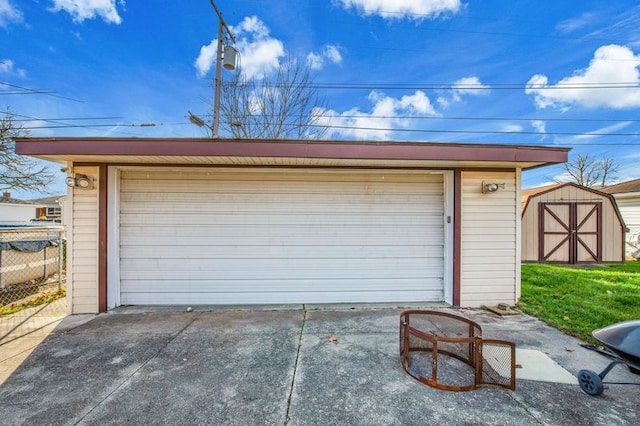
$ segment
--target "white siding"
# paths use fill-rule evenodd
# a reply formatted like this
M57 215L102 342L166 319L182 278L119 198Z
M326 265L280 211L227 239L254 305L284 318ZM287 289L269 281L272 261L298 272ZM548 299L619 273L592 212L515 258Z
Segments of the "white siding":
M18 225L29 224L31 220L36 218L36 207L40 206L19 204L2 203L0 206L0 224L5 225Z
M517 248L519 243L518 232L518 219L520 202L517 192L516 171L512 172L462 172L461 276L460 303L462 307L478 307L484 304L493 305L500 303L514 304L519 290ZM506 183L506 188L493 193L482 193L482 182Z
M72 202L71 212L72 216L68 228L68 250L70 254L67 274L69 298L71 307L71 312L75 314L86 313L98 313L98 193L97 184L99 179L97 167L75 167L73 172L94 177L94 188L89 190L75 188L69 191Z
M328 171L301 170L277 171L139 171L121 170L120 193L120 295L122 304L191 304L393 302L443 301L444 297L444 204L443 175L422 172Z
M618 207L626 226L629 230L625 238L636 247L640 247L640 194L638 194L634 196L630 196L627 194L614 194ZM629 252L634 251L632 246L628 246L627 249Z

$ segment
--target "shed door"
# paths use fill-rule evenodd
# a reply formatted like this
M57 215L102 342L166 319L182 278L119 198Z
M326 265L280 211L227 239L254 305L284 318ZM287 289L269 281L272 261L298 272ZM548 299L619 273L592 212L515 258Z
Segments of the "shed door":
M444 206L443 175L420 172L328 171L228 171L122 171L120 186L120 274L121 304L244 304L444 301Z
M602 204L598 202L553 202L553 203L539 203L540 233L539 261L543 262L571 264L601 262L602 258L602 241L601 237L602 223Z

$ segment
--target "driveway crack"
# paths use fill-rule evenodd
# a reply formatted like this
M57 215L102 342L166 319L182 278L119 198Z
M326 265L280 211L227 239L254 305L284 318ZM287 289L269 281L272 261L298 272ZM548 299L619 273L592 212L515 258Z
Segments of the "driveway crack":
M298 343L295 361L293 371L291 383L287 403L287 407L285 417L284 425L287 426L290 420L290 411L297 370L300 356L302 342L304 330L307 318L307 310L305 305L303 303L302 308L303 317L302 320L301 327L298 339Z
M530 406L520 397L514 392L507 392L508 396L513 400L538 424L542 425L546 425L541 415L534 409Z
M74 422L74 425L78 425L97 408L101 405L114 394L132 379L136 374L158 356L162 352L179 336L201 316L200 315L195 316L182 328L178 332L171 336L167 342L150 357L123 380L110 392L96 404L87 412Z

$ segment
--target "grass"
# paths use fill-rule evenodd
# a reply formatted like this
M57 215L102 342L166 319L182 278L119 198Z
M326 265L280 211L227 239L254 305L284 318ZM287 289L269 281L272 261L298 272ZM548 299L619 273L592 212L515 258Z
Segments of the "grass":
M61 290L50 291L46 291L40 294L22 301L14 302L6 306L0 308L0 317L7 315L13 314L28 308L50 303L56 300L66 296L66 289L59 289Z
M640 319L640 261L632 261L621 264L575 267L548 265L522 264L522 295L518 306L525 312L536 317L566 333L592 343L597 343L591 336L591 331L622 321Z

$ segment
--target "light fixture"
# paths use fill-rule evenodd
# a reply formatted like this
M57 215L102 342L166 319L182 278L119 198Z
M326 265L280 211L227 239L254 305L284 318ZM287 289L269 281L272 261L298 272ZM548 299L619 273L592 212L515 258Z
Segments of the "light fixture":
M189 117L189 121L193 124L198 125L196 126L201 127L205 126L205 122L199 117L195 115L190 111L188 111Z
M86 175L81 174L77 174L74 176L68 176L65 180L66 185L69 187L77 187L83 189L89 189L93 188L93 179Z
M502 183L486 182L482 181L482 193L493 193L499 190L500 189L506 189L506 183Z

